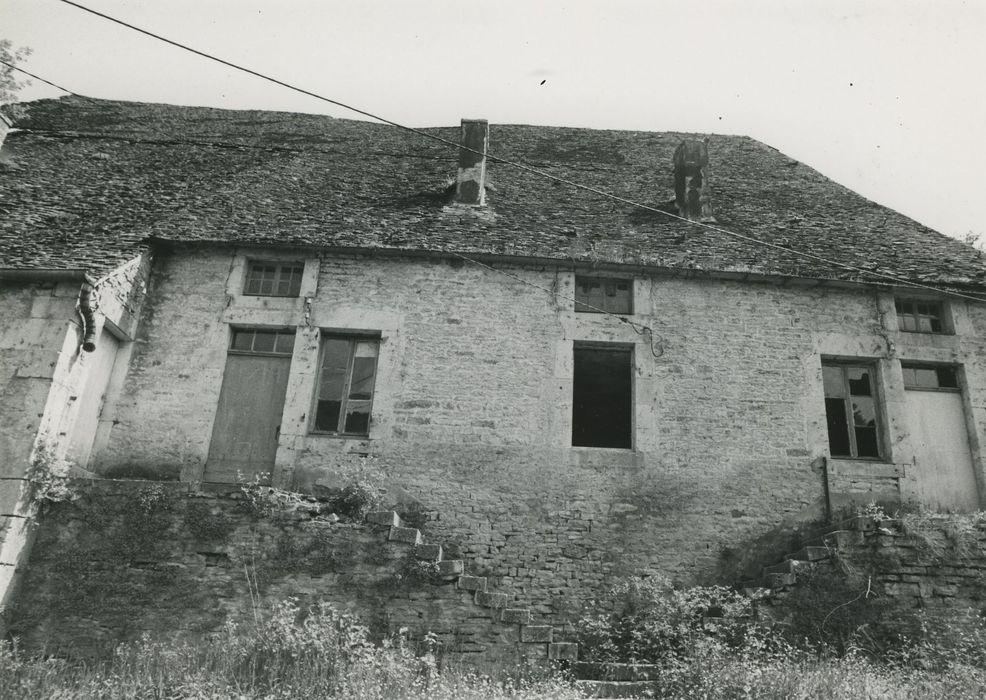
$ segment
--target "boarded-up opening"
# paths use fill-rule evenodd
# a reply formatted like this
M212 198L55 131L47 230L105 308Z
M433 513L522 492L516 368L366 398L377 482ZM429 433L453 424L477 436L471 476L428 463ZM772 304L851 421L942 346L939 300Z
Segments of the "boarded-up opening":
M576 446L632 449L632 349L628 347L577 346L574 350L573 415L572 445Z

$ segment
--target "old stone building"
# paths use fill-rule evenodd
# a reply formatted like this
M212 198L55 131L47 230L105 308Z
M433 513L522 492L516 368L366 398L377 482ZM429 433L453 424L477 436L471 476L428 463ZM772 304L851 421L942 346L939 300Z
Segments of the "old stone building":
M373 474L395 507L421 513L434 537L457 543L462 555L494 576L502 590L524 593L550 613L582 602L615 576L657 571L683 581L713 578L727 555L801 522L820 519L850 502L916 500L934 508L973 510L982 505L986 430L986 302L986 268L978 252L862 197L760 142L744 137L491 125L478 121L426 131L464 149L385 126L318 116L122 103L72 97L33 103L5 140L0 161L0 315L0 486L8 579L24 549L23 525L31 516L23 490L31 462L68 458L81 474L231 484L260 477L284 488L316 493ZM617 195L616 201L563 180ZM503 161L520 161L556 180Z

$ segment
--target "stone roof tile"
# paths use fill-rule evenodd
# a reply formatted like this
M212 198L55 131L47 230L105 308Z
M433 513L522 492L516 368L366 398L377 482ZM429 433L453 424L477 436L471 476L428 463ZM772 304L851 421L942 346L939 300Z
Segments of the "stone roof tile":
M133 256L147 237L171 241L301 245L511 255L591 263L629 264L714 272L732 271L826 279L857 279L859 274L798 256L795 250L916 281L965 288L986 287L986 267L976 250L862 197L763 143L741 136L712 136L709 144L712 204L720 227L780 246L769 248L590 193L494 162L488 164L488 205L482 212L449 205L449 182L456 172L457 149L386 125L313 115L130 103L69 97L30 103L0 153L0 267L87 268L98 274ZM672 153L687 134L508 125L490 125L491 153L651 206L665 206L673 198ZM424 130L455 142L458 127Z

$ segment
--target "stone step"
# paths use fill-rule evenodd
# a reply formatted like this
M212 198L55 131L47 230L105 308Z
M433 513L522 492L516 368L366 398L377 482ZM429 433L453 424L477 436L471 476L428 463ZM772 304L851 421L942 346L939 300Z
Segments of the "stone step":
M820 561L829 558L832 554L831 550L827 547L823 546L807 546L795 552L786 556L785 559L790 560L794 560L808 562Z
M367 514L365 519L368 523L390 527L401 527L402 523L397 513L393 511L372 511Z
M459 577L457 584L460 589L475 591L487 591L487 578L465 575Z
M658 679L663 667L653 664L638 664L595 662L578 662L573 665L573 672L576 678L586 680L629 681L641 681Z
M418 545L422 543L422 537L420 531L416 528L410 528L391 526L388 538L391 541L401 542L413 545Z
M649 698L656 697L660 689L660 683L653 681L620 681L598 680L579 680L575 682L577 688L585 697L594 698Z
M461 577L464 571L464 562L457 559L455 560L442 560L438 562L438 572L440 577L446 580L453 580Z
M419 544L415 549L415 558L422 561L439 562L442 560L443 551L441 544Z

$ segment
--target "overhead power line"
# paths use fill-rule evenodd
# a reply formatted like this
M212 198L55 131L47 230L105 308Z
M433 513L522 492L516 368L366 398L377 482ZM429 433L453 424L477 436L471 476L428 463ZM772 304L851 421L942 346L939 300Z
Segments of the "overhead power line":
M64 92L81 97L83 97L74 92L41 77L18 66L1 59L0 58L0 63L14 70L16 70L30 77L53 87Z
M926 290L985 303L986 299L979 297L910 280L893 275L829 259L816 254L784 246L703 222L697 221L648 205L514 161L466 147L454 141L397 122L354 106L319 94L165 37L70 0L58 0L61 2L137 32L215 62L324 102L331 104L394 127L450 146L484 156L490 160L584 191L725 235L752 245L766 247L866 276L903 286Z

